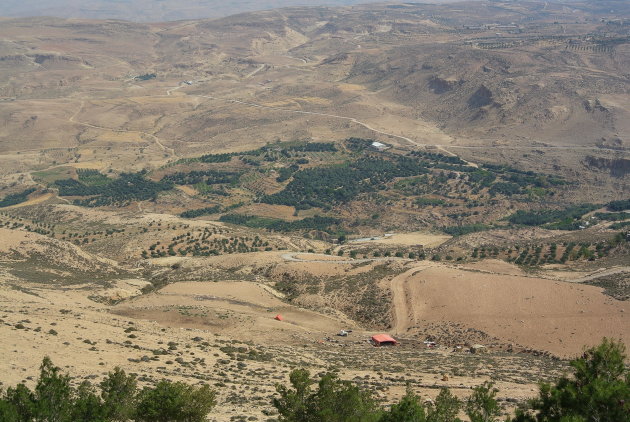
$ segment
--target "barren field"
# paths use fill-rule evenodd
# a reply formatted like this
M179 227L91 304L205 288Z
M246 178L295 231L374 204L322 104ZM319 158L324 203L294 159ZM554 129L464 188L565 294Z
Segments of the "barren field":
M430 233L415 232L410 233L394 233L386 234L383 236L377 236L370 238L364 238L352 240L351 243L366 244L378 244L389 245L412 246L416 246L420 245L429 248L437 247L451 238L449 236L429 234Z
M328 339L333 325L315 327L314 322L299 319L309 314L299 311L286 313L290 322L274 321L270 315L259 316L261 333L244 326L245 333L251 334L254 341L232 340L233 331L227 336L219 332L242 319L252 318L251 310L241 305L222 301L180 302L187 294L207 293L209 289L199 286L192 290L184 283L170 291L168 301L158 300L160 308L138 310L137 315L106 312L106 308L85 299L81 291L71 290L61 295L48 290L33 289L29 294L2 289L1 298L3 305L1 332L8 339L0 348L4 356L0 368L5 376L2 381L9 385L22 381L30 383L32 374L44 355L50 356L56 364L78 376L103 375L114 366L120 366L129 372L138 374L144 384L165 377L195 384L200 382L225 383L247 401L238 400L227 389L212 417L215 421L228 421L233 415L260 416L263 410L267 411L274 387L264 379L283 382L291 368L298 365L324 369L336 365L342 366L343 377L368 376L371 385L379 388L388 400L400 397L404 390L405 379L412 380L418 391L426 397L435 397L440 386L450 386L458 396L488 376L473 370L481 361L501 362L501 367L518 371L530 367L519 376L532 377L543 368L555 371L562 367L533 357L476 357L432 351L424 351L408 344L394 350L377 350L367 343L365 332L356 332L347 340L331 343ZM499 382L502 398L523 399L535 390L535 384L510 381L515 379L513 374ZM376 371L396 374L403 362L418 369L404 369L401 380L389 381L379 376ZM202 312L219 315L211 328L192 320L211 317L196 316ZM248 298L257 304L272 305L276 302L260 298L259 290L249 291ZM441 374L458 372L446 382L440 381ZM170 312L164 312L163 306L168 306ZM264 395L264 400L253 398Z
M234 16L227 19L155 25L69 22L38 19L38 31L51 35L46 43L28 36L29 20L6 19L0 34L8 40L2 52L0 95L5 101L0 147L4 153L38 151L39 164L84 162L86 167L122 170L144 166L155 167L176 159L210 152L247 150L279 139L336 140L351 136L368 137L409 148L429 148L494 161L515 161L528 168L564 167L567 173L588 155L603 158L602 166L590 165L579 171L607 186L597 194L611 196L613 189L600 173L608 170L605 160L627 160L626 101L627 83L620 72L628 60L622 31L617 45L598 48L579 40L580 34L607 29L588 21L570 26L562 8L533 25L505 5L502 18L520 31L497 37L492 29L464 30L468 26L483 27L492 14L484 6L465 18L451 5L431 5L396 8L363 5L352 8L326 9L322 17L314 17L310 9L298 8ZM380 23L368 28L362 18L378 10ZM245 27L251 18L266 26L267 33ZM575 98L569 94L581 78L590 81L580 87ZM449 59L435 59L437 47L449 52ZM449 25L436 18L441 13L452 15ZM64 158L54 150L69 148ZM621 191L627 191L627 184L619 179ZM354 30L343 27L343 22L352 22ZM554 29L553 20L567 26ZM336 33L318 29L337 27ZM83 30L85 37L73 36Z
M586 346L596 345L602 336L621 339L626 343L630 338L630 333L627 318L627 303L615 300L603 294L600 288L538 278L494 274L488 271L473 272L439 266L424 266L406 273L392 281L397 307L404 310L396 312L400 319L395 326L400 334L422 327L428 322L449 321L481 330L505 343L513 343L540 350L546 350L561 356L575 356ZM398 303L396 295L401 295L403 299Z
M535 394L535 382L543 376L552 378L565 369L565 362L534 354L576 356L585 344L594 344L601 334L628 339L622 303L603 295L601 288L524 275L516 266L501 261L473 262L460 266L395 258L356 259L308 253L295 244L294 250L235 254L212 257L166 257L145 261L138 270L121 273L113 260L101 260L69 243L19 229L2 229L0 300L2 304L0 331L6 340L0 350L7 358L0 363L5 383L32 382L32 374L44 355L74 374L102 376L115 365L137 374L145 384L163 377L190 382L224 383L232 387L222 395L213 419L226 422L234 415L258 416L269 411L273 387L269 380L282 382L295 366L324 370L339 367L344 378L363 377L385 402L400 398L408 381L425 397L435 397L439 387L448 386L462 398L470 387L490 378L496 381L508 412L511 404ZM355 319L352 304L372 282L382 288L392 326L389 330ZM149 228L179 227L180 219L153 214L125 222L119 213L103 212L91 214L93 225L102 220ZM97 241L88 249L106 251L104 244L131 247L139 238L131 231ZM373 334L385 331L398 336L402 346L391 349L374 348L366 341ZM308 291L296 294L289 286L297 287L322 282L327 295L321 297ZM481 342L488 348L488 354L476 355L454 347ZM198 221L183 230L217 227L217 223ZM32 259L42 252L55 257L55 265ZM428 336L440 344L434 351L422 343ZM90 266L100 265L104 279L91 274ZM340 329L353 329L350 337L336 337ZM289 245L294 239L280 236ZM162 287L145 291L154 284ZM52 209L65 210L66 204Z

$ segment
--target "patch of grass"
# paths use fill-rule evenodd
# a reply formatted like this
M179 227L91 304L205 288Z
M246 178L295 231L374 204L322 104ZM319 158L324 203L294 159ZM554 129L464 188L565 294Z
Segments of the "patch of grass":
M108 184L112 182L113 180L102 174L99 171L91 169L77 169L76 171L80 182L87 186L103 186Z
M37 171L32 173L32 177L37 181L48 185L53 183L58 180L61 180L75 177L76 173L75 169L73 167L65 166L61 166L41 171Z

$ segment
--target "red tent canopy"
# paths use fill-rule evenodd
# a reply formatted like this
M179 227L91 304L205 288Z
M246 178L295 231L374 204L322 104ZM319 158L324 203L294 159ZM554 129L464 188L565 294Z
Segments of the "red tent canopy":
M277 315L276 315L274 319L279 321L283 321L283 317L279 314Z
M387 345L397 345L398 343L395 339L387 334L379 334L372 336L372 338L371 338L373 342L376 346Z

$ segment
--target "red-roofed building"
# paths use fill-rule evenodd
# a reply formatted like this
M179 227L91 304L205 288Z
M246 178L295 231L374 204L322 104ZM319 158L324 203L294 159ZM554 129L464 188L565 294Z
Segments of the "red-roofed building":
M377 334L373 336L372 336L371 340L375 346L392 345L398 345L398 342L392 337L387 334Z

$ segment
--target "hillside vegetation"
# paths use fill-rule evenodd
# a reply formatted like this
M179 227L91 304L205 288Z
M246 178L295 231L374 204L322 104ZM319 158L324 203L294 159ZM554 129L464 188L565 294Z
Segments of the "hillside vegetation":
M60 368L54 366L49 358L45 358L40 368L40 375L33 392L23 384L8 389L0 398L0 415L3 421L12 422L33 420L80 421L141 421L150 422L169 421L204 422L216 402L216 393L206 385L197 388L189 385L162 380L153 387L146 387L138 391L136 378L117 368L101 382L99 393L87 380L74 389L71 377L60 372ZM348 381L343 381L334 373L323 374L319 380L311 378L309 371L297 369L290 373L290 386L276 385L278 396L273 398L273 405L278 411L280 421L290 422L369 421L391 422L410 421L418 422L459 421L458 415L463 409L471 422L498 422L501 412L494 383L487 381L474 388L468 399L460 400L447 388L442 389L434 401L424 404L409 386L405 396L386 410L380 407L369 390L363 389ZM597 420L623 422L628 420L628 408L626 402L630 397L630 392L623 344L604 339L602 344L585 352L584 356L571 362L574 372L572 378L564 377L552 384L541 383L539 396L530 400L510 421L570 420L575 421ZM317 385L317 390L313 391L312 385Z

